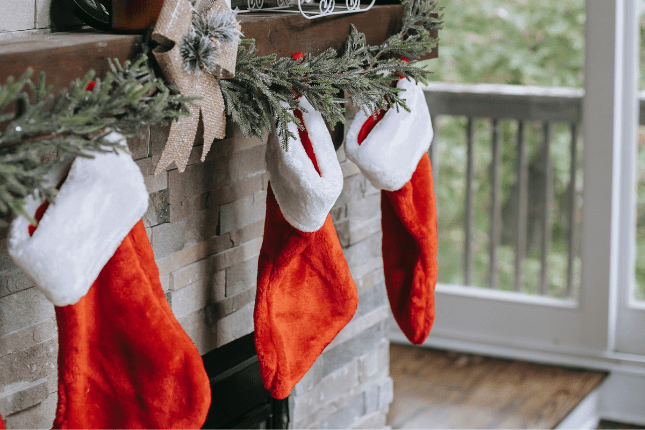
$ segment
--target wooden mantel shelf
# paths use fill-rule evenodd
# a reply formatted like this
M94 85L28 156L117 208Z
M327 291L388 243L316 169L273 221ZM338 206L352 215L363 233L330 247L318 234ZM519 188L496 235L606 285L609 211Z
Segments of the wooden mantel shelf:
M73 33L55 33L0 41L0 85L4 85L10 75L17 77L31 67L37 75L42 71L46 71L48 83L53 85L55 93L67 87L72 80L83 76L91 69L95 70L98 76L104 76L108 69L107 58L117 58L121 61L133 58L137 51L137 43L140 36L130 35L109 34L96 31L85 31ZM352 23L365 34L369 44L378 44L400 29L403 9L402 5L379 5L364 13L339 15L310 21L297 14L240 14L239 18L245 38L255 38L260 55L277 53L279 57L290 56L297 51L319 53L330 47L341 50L347 38ZM437 56L436 49L424 58L433 58Z

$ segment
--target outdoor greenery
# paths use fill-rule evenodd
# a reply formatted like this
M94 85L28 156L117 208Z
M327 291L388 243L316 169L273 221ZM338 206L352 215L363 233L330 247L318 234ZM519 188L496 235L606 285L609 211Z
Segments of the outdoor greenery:
M582 87L584 62L584 29L585 17L584 0L447 0L442 2L445 8L439 60L427 60L434 73L430 80L459 83L493 83L547 86ZM436 123L439 130L436 152L437 172L436 190L439 220L439 282L450 284L463 284L464 216L466 158L465 117L440 117ZM550 296L561 297L566 296L567 265L568 251L566 241L568 228L566 206L568 195L571 139L568 124L556 124L551 147L555 179L551 253L548 257ZM488 287L490 203L489 167L491 160L491 120L477 119L475 147L476 164L475 173L473 256L473 285ZM499 253L499 289L512 290L514 286L515 236L512 226L515 206L514 186L516 182L515 161L517 123L513 121L502 121L502 152L501 179L503 234ZM524 263L524 292L537 294L539 290L541 237L540 226L540 210L534 210L545 202L533 198L532 192L543 188L542 123L527 123L527 135L529 170L529 208L527 257ZM640 181L638 191L639 212L637 266L637 298L645 300L645 143L641 132L639 157ZM580 210L582 203L582 168L577 172L574 283L573 296L577 294L579 283ZM582 139L578 139L578 166L582 166ZM641 87L645 87L645 73L641 73ZM641 30L641 39L645 41L645 32Z

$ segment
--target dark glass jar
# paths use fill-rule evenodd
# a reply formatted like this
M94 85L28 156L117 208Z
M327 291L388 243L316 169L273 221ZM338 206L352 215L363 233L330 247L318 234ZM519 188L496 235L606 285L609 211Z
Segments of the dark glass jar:
M66 6L80 19L86 24L103 31L134 32L143 32L151 25L155 23L163 5L163 0L65 0Z
M112 0L111 27L114 30L126 32L138 32L144 30L156 22L163 5L163 0Z

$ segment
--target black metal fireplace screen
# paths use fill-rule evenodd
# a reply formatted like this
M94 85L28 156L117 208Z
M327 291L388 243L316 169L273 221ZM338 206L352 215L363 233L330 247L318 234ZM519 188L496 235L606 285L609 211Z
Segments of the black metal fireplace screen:
M216 429L220 428L233 429L239 428L252 429L286 429L288 424L288 399L280 400L273 399L269 391L264 388L261 378L258 359L255 348L253 333L250 334L205 354L202 358L210 381L212 402L203 428L209 428Z

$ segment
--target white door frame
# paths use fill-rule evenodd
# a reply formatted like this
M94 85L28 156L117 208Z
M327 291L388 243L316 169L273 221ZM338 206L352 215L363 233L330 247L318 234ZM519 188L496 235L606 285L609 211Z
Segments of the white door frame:
M621 167L620 224L618 274L618 298L616 319L615 338L610 348L617 351L636 354L645 354L645 303L634 301L635 276L637 200L636 196L638 171L636 162L637 158L637 129L639 121L639 102L638 91L639 67L639 50L645 48L639 46L639 19L642 9L642 2L627 3L625 14L623 77L623 109L621 117L623 130Z
M638 0L586 0L586 24L585 97L583 101L584 169L581 288L579 300L561 300L460 286L438 285L436 292L436 317L434 329L424 345L548 363L579 366L608 370L612 372L597 394L597 416L645 424L645 354L645 348L632 350L625 348L639 334L625 328L625 324L634 324L626 310L634 273L634 199L636 126L638 122L637 59L638 45L637 30ZM402 343L405 339L393 323L392 340ZM645 318L641 326L645 330Z

